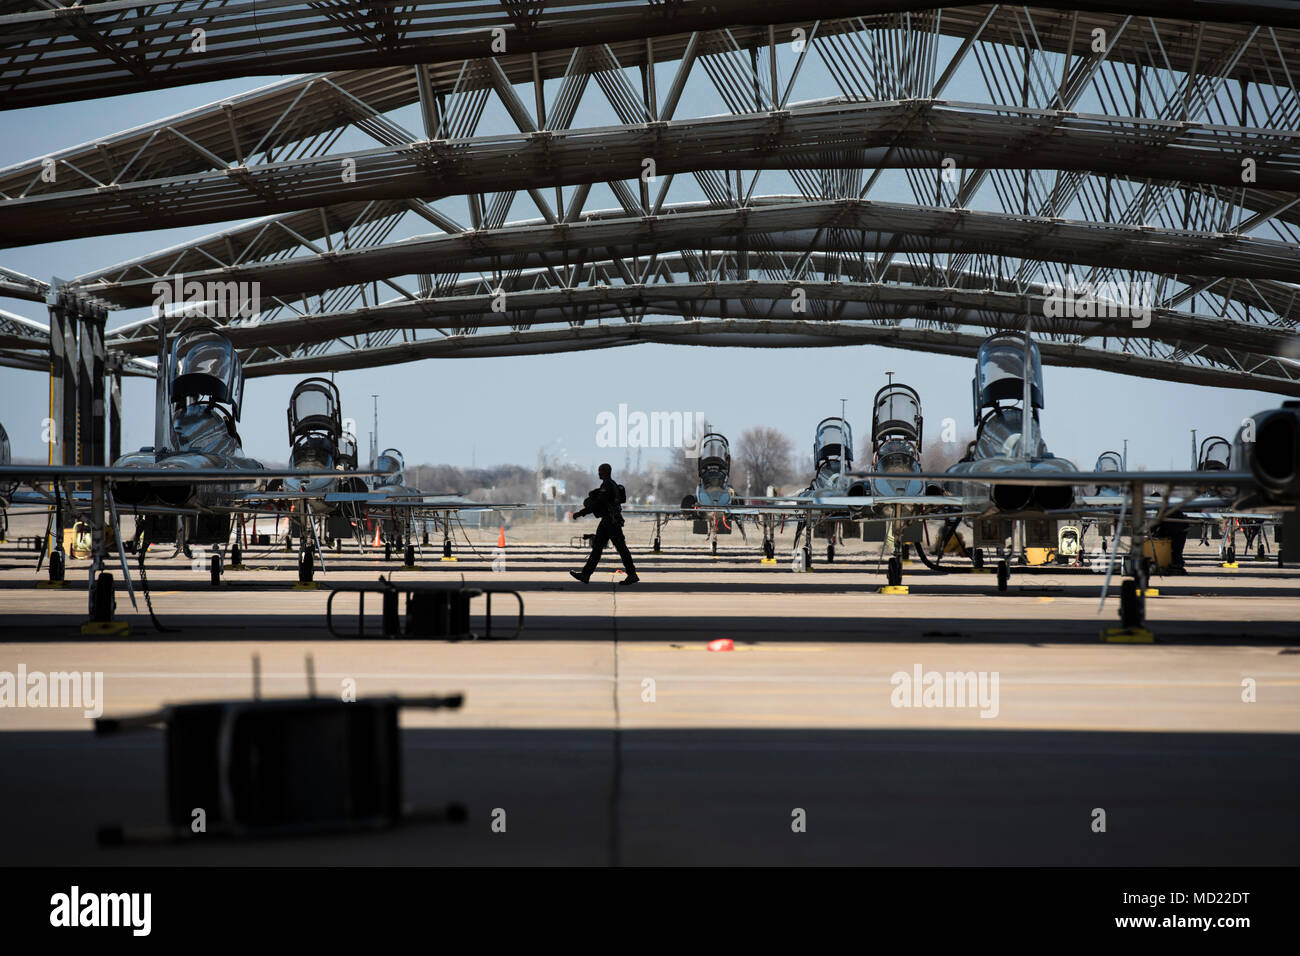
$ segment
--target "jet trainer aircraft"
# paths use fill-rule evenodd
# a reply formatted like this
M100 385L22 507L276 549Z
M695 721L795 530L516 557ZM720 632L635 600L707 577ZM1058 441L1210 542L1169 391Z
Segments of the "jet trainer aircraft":
M425 497L409 489L386 485L378 490L328 490L333 485L361 478L359 470L341 480L337 467L350 453L344 440L330 465L316 434L322 422L306 409L290 408L291 428L298 426L294 469L269 469L244 454L237 428L242 409L243 365L229 340L218 331L194 330L179 335L168 350L161 332L154 444L121 457L110 466L0 464L0 486L6 503L48 508L50 526L57 529L48 569L52 580L62 581L66 562L61 533L65 515L89 514L92 529L91 618L99 621L112 619L113 576L104 568L109 526L133 604L134 596L120 524L121 513L134 514L137 526L131 541L142 568L150 544L172 541L190 557L192 545L212 545L210 572L215 585L225 569L222 551L230 539L234 518L247 515L282 516L288 504L320 498L326 504L375 505L408 521L421 508L445 518L455 511L520 507L507 505L485 505L454 496ZM299 580L311 581L320 551L313 522L308 520L299 557ZM289 484L271 491L267 483L278 478ZM238 537L230 555L239 563ZM16 490L19 484L30 485L31 491ZM74 489L89 484L92 491ZM37 566L45 559L44 547Z
M699 439L697 466L698 482L694 493L684 496L679 509L639 505L624 505L622 511L625 516L651 516L654 521L652 549L657 554L661 549L661 534L664 524L675 519L692 520L694 534L707 535L713 554L717 554L719 534L729 534L734 527L744 536L743 526L738 516L743 500L737 497L730 483L731 456L728 439L722 433L709 431Z
M907 529L927 517L959 518L965 516L940 486L919 476L923 423L920 397L916 390L904 384L891 382L878 390L873 399L872 442L872 474L861 476L852 473L852 437L850 425L841 417L826 418L817 426L813 455L814 475L808 487L794 496L748 499L745 513L762 515L765 555L772 552L776 518L794 516L800 521L795 539L795 568L810 569L812 562L811 534L804 538L803 548L798 547L801 533L822 524L828 533L827 561L834 561L836 525L842 520L882 522L884 549L890 552L886 565L888 584L900 584Z
M1008 340L1019 333L998 333L980 347L973 389L980 429L966 459L945 473L916 472L914 478L939 482L963 512L976 508L979 521L997 522L988 533L992 541L1005 543L1013 520L1026 520L1025 542L1037 536L1030 522L1043 522L1040 534L1060 517L1104 517L1117 519L1116 529L1129 538L1126 575L1121 590L1120 614L1125 630L1140 628L1144 617L1143 600L1151 565L1141 548L1159 523L1204 511L1246 512L1295 511L1300 504L1300 402L1290 401L1247 419L1236 435L1226 469L1221 446L1213 444L1203 461L1208 467L1194 471L1128 472L1113 453L1103 454L1094 473L1077 472L1072 463L1049 455L1037 434L1037 409L1041 407L1041 369L1037 351L1026 332L1017 363ZM1019 373L1023 395L1019 409L1002 405L1010 399L1010 379ZM1194 490L1189 497L1174 497L1176 488L1205 489L1208 473L1214 490L1227 493L1208 495ZM999 590L1005 590L1009 565L1004 557L998 566ZM1113 548L1102 595L1104 600L1119 547ZM883 473L865 473L852 476L871 479L889 477ZM1099 494L1083 497L1081 490L1094 485ZM1159 495L1147 497L1148 488L1163 489Z

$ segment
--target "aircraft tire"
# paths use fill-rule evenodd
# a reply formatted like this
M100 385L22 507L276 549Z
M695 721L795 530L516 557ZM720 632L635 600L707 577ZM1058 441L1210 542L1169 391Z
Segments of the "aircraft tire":
M1132 579L1126 579L1122 582L1120 597L1120 610L1121 624L1125 627L1141 628L1145 620L1142 605L1142 598L1138 590L1138 583Z
M997 584L999 592L1003 592L1007 591L1010 573L1008 561L1003 559L998 562L997 569Z
M91 593L90 610L90 616L93 621L100 622L107 622L112 620L115 607L114 582L112 574L108 572L101 572L96 579Z
M210 563L210 579L213 586L219 585L222 574L223 566L222 558L220 554L215 553L211 556Z
M889 559L887 566L887 583L891 586L899 586L902 582L902 568L900 559L895 556Z
M973 567L977 570L983 569L984 563L983 548L975 548L972 552L972 561Z

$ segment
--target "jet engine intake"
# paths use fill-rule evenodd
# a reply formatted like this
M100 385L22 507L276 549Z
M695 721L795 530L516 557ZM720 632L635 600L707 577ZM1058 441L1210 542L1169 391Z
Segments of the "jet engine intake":
M1300 503L1300 403L1288 402L1281 408L1253 415L1254 441L1248 441L1247 426L1238 432L1235 444L1238 454L1260 486L1262 492L1273 502Z
M999 510L1013 512L1022 510L1029 506L1033 496L1033 490L1030 486L997 484L992 487L991 498Z

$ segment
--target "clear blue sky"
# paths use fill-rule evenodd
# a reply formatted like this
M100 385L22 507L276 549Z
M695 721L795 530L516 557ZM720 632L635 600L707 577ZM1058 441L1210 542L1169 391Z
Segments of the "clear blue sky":
M870 423L870 399L889 371L921 392L929 435L937 439L943 418L954 418L962 432L970 427L971 360L871 347L775 350L641 345L597 352L487 359L442 359L338 375L345 416L357 419L361 455L368 449L372 393L380 395L380 445L401 447L409 463L485 464L536 462L539 451L585 466L609 459L621 468L623 455L596 447L596 416L625 402L631 410L702 411L717 429L734 437L752 425L768 424L789 434L802 454L810 448L815 423L838 412L843 397L859 445ZM1089 468L1099 452L1129 442L1130 466L1183 467L1190 461L1190 429L1231 436L1243 417L1281 403L1276 395L1166 383L1091 371L1047 367L1044 436L1051 450ZM251 89L276 78L255 78L79 103L0 113L0 166L15 163ZM72 277L214 231L226 224L69 241L0 251L1 265L45 279ZM242 429L246 452L265 461L282 461L288 456L284 409L297 376L248 380ZM45 458L40 429L47 402L46 375L0 367L0 416L18 457ZM131 378L125 386L125 451L152 442L153 383ZM0 308L47 323L42 305L0 298ZM110 315L110 328L147 314L139 310ZM952 99L988 100L983 92L948 90ZM823 82L811 68L801 79L801 88ZM909 195L884 193L881 198L909 199ZM763 180L764 191L786 191ZM666 454L647 450L645 461ZM527 218L517 206L510 218Z

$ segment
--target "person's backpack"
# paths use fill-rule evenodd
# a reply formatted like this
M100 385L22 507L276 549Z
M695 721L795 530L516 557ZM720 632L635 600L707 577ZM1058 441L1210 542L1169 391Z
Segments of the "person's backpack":
M617 484L617 501L619 505L626 503L627 499L626 488L621 484Z

